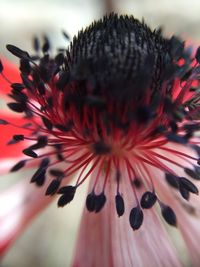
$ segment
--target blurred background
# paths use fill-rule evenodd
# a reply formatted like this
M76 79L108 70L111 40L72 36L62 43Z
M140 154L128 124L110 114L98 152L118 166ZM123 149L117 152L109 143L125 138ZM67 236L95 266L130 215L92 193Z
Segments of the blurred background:
M68 45L60 32L64 29L71 37L94 20L100 18L104 14L113 11L124 14L131 14L140 19L144 18L147 23L153 28L163 26L165 34L169 36L173 34L179 35L185 39L192 40L196 45L200 39L200 33L199 29L200 21L200 0L164 0L160 1L156 0L115 0L111 1L97 0L0 0L0 54L8 58L12 61L16 59L5 50L5 44L10 43L30 51L32 48L31 40L34 35L40 36L47 34L51 42L54 47L62 47ZM58 209L55 202L40 215L17 241L9 252L0 264L1 267L56 267L68 267L70 264L82 209L85 197L86 188L82 187L82 193L78 194L73 202L63 209ZM13 182L21 177L11 177L5 176L6 181ZM1 177L0 188L6 188L4 177ZM30 174L26 172L22 175L30 178Z

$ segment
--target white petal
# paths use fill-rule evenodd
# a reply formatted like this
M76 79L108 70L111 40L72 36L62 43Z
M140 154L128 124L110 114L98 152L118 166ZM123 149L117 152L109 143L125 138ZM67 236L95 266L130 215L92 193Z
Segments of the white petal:
M199 214L189 214L193 212L189 212L190 208L193 209L194 205L190 206L189 202L186 201L182 199L177 198L173 193L173 189L169 188L164 181L163 175L161 172L160 175L158 170L157 174L159 175L160 179L158 180L156 184L157 186L156 191L158 192L162 199L161 200L165 202L172 207L176 214L178 223L178 227L180 230L182 234L189 252L191 256L191 260L193 264L192 266L195 267L199 267L200 257L199 243L200 237L200 219ZM196 204L200 202L196 200ZM198 205L196 209L199 209ZM196 198L198 197L197 195ZM193 200L194 202L194 197Z
M29 183L29 179L24 179L24 180L19 182L19 183L3 193L0 197L0 230L1 228L0 235L0 257L4 254L8 248L31 221L34 217L46 207L54 198L50 197L45 197L45 193L46 187L39 188Z
M123 267L121 266L130 267L179 267L181 264L175 250L168 237L166 232L159 219L156 213L153 209L144 212L144 220L143 224L139 230L133 231L129 223L129 215L131 208L133 208L135 204L134 196L126 178L123 173L122 183L120 189L122 192L124 197L126 210L125 214L119 218L116 213L114 201L116 186L114 182L107 185L106 193L107 201L102 211L97 214L87 212L89 211L84 210L74 258L73 267ZM93 182L93 180L90 185L90 189Z

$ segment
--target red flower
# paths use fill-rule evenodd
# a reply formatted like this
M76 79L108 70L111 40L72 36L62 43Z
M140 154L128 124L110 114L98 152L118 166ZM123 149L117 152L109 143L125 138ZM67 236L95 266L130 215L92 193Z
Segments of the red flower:
M15 117L2 114L0 122L5 135L2 150L9 154L2 155L3 161L12 155L20 160L11 168L11 172L34 165L39 166L30 181L38 187L23 182L0 198L0 205L5 208L0 218L0 226L4 233L0 235L0 248L3 254L29 221L50 202L53 196L59 195L58 206L62 207L72 201L82 183L90 177L90 184L73 266L78 267L117 266L181 266L178 256L168 238L158 213L168 224L179 228L188 247L194 266L198 266L200 258L198 247L200 232L198 228L198 198L200 173L199 160L200 149L197 133L200 128L199 119L199 73L200 49L194 57L190 49L184 47L184 42L175 37L168 39L163 37L160 31L152 31L144 24L131 17L111 15L93 24L74 38L70 48L60 52L54 57L50 52L50 45L46 37L41 49L35 39L36 52L33 56L12 45L7 45L7 49L20 59L20 81L11 83L11 89L5 88L12 100L7 105L13 111L24 115ZM1 66L3 88L7 76L13 80L12 75L6 73ZM9 196L14 197L10 208L6 203ZM10 139L8 149L4 147L6 138ZM19 155L19 148L24 153Z

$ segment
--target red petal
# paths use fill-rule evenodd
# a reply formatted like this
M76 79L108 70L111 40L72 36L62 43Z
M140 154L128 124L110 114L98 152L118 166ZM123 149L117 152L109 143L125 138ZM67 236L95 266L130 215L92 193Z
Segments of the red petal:
M6 77L7 78L13 83L21 82L20 74L19 71L16 66L12 63L11 63L5 59L4 59L2 60L1 60L3 64L4 68L3 73ZM10 85L0 74L0 95L4 96L10 92Z
M1 136L0 143L0 160L8 158L20 157L22 153L23 148L26 146L26 142L24 141L11 145L7 145L7 143L11 140L12 140L13 135L17 134L21 134L25 135L30 134L30 131L12 126L13 125L0 125L0 138ZM19 126L24 124L27 123L27 120L15 115L11 113L1 111L0 119L2 119L12 123Z

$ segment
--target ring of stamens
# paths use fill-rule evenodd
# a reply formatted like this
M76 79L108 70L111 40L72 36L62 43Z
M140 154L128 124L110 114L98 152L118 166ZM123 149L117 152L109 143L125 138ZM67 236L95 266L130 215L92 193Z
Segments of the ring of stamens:
M25 129L31 133L26 136L22 134L14 136L9 145L26 140L30 145L23 150L26 158L17 163L10 171L16 171L33 162L38 162L39 167L30 181L41 187L48 179L49 185L45 194L50 196L60 194L58 206L62 207L71 201L80 185L91 175L93 182L93 189L88 195L86 201L86 208L92 212L100 212L106 202L106 186L110 180L116 187L115 205L118 216L122 216L126 208L120 186L127 179L126 183L130 185L136 205L130 212L129 222L134 231L139 228L143 221L143 210L153 207L156 202L160 205L162 216L170 225L177 225L176 216L172 208L162 202L155 189L156 178L152 177L150 168L157 168L165 174L166 181L169 185L178 190L184 199L188 201L190 193L198 194L198 189L190 179L200 180L199 154L200 156L199 141L193 136L200 129L199 118L199 75L200 49L197 50L195 58L184 48L184 44L176 38L164 39L159 31L152 32L146 25L132 18L113 15L93 24L74 39L69 49L59 52L54 58L50 54L50 45L46 36L41 51L35 46L37 55L31 56L26 52L12 45L7 46L8 50L20 59L20 68L22 83L11 83L11 91L9 95L14 101L7 105L13 111L25 114L26 125L16 125L4 120L0 120L1 125L10 124L17 128ZM169 146L175 143L194 150L197 156L192 156ZM173 167L183 169L189 178L179 177ZM70 176L78 172L76 181L74 185L66 185ZM101 193L96 193L97 184L102 184ZM0 72L8 81L3 72L3 65L0 63ZM181 163L175 160L174 156L181 159ZM184 163L192 167L184 167ZM123 174L126 169L127 175ZM113 173L115 177L113 182Z

